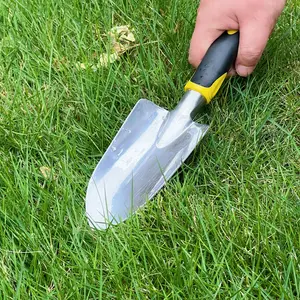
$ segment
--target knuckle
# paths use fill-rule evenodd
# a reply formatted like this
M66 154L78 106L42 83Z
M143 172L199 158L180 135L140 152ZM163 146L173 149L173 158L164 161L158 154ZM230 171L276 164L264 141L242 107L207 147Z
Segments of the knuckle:
M255 66L260 57L262 53L263 52L259 49L253 48L244 48L246 49L241 49L240 58L241 61L243 61L244 65L249 66Z

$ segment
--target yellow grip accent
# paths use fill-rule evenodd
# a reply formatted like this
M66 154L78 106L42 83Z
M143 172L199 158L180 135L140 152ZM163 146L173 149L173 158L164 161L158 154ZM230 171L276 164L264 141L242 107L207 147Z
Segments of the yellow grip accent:
M226 73L221 76L209 87L204 87L195 83L191 82L193 81L188 81L184 89L186 91L191 90L195 91L199 93L204 97L205 97L207 104L213 99L222 85L227 75L227 73Z
M226 32L230 35L232 35L236 33L237 32L239 31L237 30L229 30Z

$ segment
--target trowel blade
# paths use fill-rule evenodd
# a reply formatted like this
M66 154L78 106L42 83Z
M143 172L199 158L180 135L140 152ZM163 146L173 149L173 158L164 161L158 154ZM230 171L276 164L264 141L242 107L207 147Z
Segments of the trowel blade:
M97 229L105 229L111 224L116 224L125 220L134 213L156 194L165 184L188 157L206 133L209 126L196 123L189 119L176 120L170 125L172 113L145 99L141 99L137 103L125 121L109 147L96 167L89 181L86 197L86 214L91 227ZM176 130L177 125L183 127Z

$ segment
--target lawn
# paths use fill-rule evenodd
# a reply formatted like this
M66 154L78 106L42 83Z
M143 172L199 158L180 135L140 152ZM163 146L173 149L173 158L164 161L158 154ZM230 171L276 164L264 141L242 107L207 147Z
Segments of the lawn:
M0 299L248 299L300 299L300 70L300 0L291 0L280 19L255 72L248 78L235 77L227 80L217 96L198 121L210 123L210 131L184 165L152 201L133 218L106 231L92 231L87 224L84 199L88 181L96 165L126 117L139 98L147 98L167 109L174 108L183 94L183 87L194 71L187 61L189 43L195 20L197 1L123 0L104 1L0 0L0 7L0 250ZM99 57L111 47L106 34L113 26L130 25L134 30L136 44L119 59L106 67L99 64Z

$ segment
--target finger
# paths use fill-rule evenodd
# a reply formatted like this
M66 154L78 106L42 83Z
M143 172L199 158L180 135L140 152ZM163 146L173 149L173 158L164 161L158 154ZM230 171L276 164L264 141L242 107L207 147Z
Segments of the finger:
M271 34L273 28L275 24L271 24L266 22L259 22L256 18L251 22L246 22L240 25L240 43L238 52L238 56L236 62L236 71L241 77L246 77L252 73L261 57L266 46L269 38Z
M191 39L189 53L189 63L195 67L198 67L206 52L211 44L222 34L222 30L218 30L218 17L216 14L216 10L211 9L210 4L205 3L202 5L200 4L198 11L195 28Z
M221 31L209 28L208 29L206 25L197 24L196 26L191 40L189 54L189 63L195 67L198 67L205 54L210 46L222 33Z
M189 63L195 67L198 67L208 49L211 45L224 31L229 30L238 30L239 26L238 21L235 15L231 11L230 7L226 6L220 6L218 1L208 0L202 0L199 5L195 28L191 39L189 53Z

